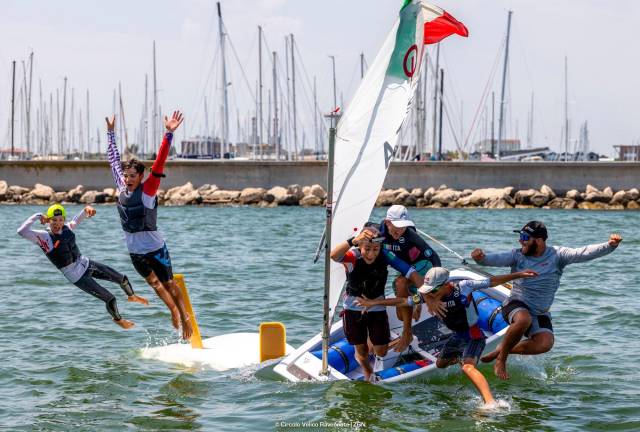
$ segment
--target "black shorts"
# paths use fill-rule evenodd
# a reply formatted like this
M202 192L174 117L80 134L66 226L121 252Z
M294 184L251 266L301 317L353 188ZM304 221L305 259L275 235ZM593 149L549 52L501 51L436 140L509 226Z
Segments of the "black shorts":
M163 283L173 279L171 259L167 248L165 244L163 247L155 251L145 254L130 254L133 265L137 272L144 278L146 278L153 272L158 278Z
M364 313L364 315L361 311L343 310L343 328L348 342L352 345L358 345L367 344L368 337L374 345L387 345L390 341L390 331L387 313L386 311L376 311Z
M538 315L533 315L527 305L523 302L519 300L509 300L509 302L502 306L502 316L507 323L511 324L514 316L519 310L526 310L531 314L532 323L526 331L525 336L529 338L538 333L545 332L553 333L553 329L552 325L551 316L549 313Z

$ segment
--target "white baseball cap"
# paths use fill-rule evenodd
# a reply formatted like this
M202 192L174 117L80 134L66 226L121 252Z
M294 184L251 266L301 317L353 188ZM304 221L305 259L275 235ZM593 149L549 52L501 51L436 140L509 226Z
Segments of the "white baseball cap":
M438 289L448 281L450 272L446 268L440 267L432 267L426 274L424 280L424 285L417 290L423 294L427 294Z
M398 228L411 227L415 226L413 222L409 219L408 212L405 206L401 205L393 205L387 211L385 219L390 221L394 226Z

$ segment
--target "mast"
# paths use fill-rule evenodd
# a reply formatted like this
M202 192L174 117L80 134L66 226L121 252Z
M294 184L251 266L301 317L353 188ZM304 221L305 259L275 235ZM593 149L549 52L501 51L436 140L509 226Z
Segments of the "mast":
M360 56L360 63L361 79L365 78L364 77L364 53L361 53Z
M158 134L158 109L157 86L156 59L155 39L153 42L153 105L152 132L152 143L156 142ZM151 144L154 146L154 153L155 151L155 144Z
M531 97L531 101L530 114L528 127L527 140L527 144L528 148L532 148L533 146L533 136L534 114L534 94L532 91Z
M564 124L564 129L565 151L565 161L568 162L569 160L569 154L568 150L569 146L569 131L568 108L568 60L566 55L565 58L565 89Z
M61 148L61 152L64 152L65 146L65 136L66 104L67 82L67 77L64 77L63 100L62 108L61 123L61 142L60 146Z
M440 91L439 124L439 135L438 156L438 160L442 160L442 145L443 129L442 125L443 121L443 104L444 82L444 70L440 68Z
M504 121L505 99L506 79L508 64L509 47L510 37L511 20L513 11L508 11L508 17L507 30L503 71L501 93L501 98L499 120L498 134L497 153L497 159L500 160L500 155L502 143L504 136Z
M296 94L295 70L294 43L295 43L293 34L290 34L291 42L290 41L291 53L291 61L292 83L292 91L293 113L293 133L294 149L296 156L296 160L299 157L297 143L298 145L297 124ZM302 157L304 160L304 143L302 149Z
M75 124L74 120L75 116L75 89L73 86L71 89L71 99L70 116L69 141L69 145L68 150L69 154L73 153L75 148Z
M314 139L316 155L319 155L319 143L318 126L317 99L316 76L314 75L313 85L314 85L313 89L314 105Z
M262 27L258 26L259 33L258 66L259 75L258 92L258 121L259 125L258 129L259 131L256 142L260 148L260 159L264 158L263 157L263 152L261 143L263 142L263 90L262 61ZM254 149L254 159L255 157L255 147Z
M440 44L437 45L436 52L436 60L434 80L433 114L432 119L433 119L432 136L432 157L438 157L436 141L437 126L437 122L438 82L439 64Z
M331 118L331 125L329 133L328 165L327 176L327 192L325 237L326 241L324 243L325 250L324 273L323 319L322 338L322 367L319 375L329 376L328 361L328 354L330 330L329 313L330 284L331 252L332 221L333 213L333 188L334 166L334 153L336 130L336 118L339 115L334 111L326 117Z
M145 94L143 114L143 121L141 133L141 156L144 160L147 150L148 132L148 74L145 74Z
M11 156L14 157L14 134L15 112L15 66L16 62L12 60L12 85L11 108L11 125L10 129L11 133Z
M276 160L280 160L280 144L278 134L278 111L277 88L277 70L276 66L277 62L277 52L273 51L273 88L274 110L274 118L273 129L275 152L276 156Z
M30 152L31 136L31 112L32 90L32 86L33 64L33 58L34 54L32 50L29 57L29 80L27 94L27 108L26 117L27 139L26 144L27 150L27 154L31 153Z
M229 146L229 125L228 102L228 95L227 82L226 69L225 46L224 38L225 39L224 27L222 19L220 2L217 2L217 7L219 27L220 49L222 61L222 73L223 107L223 122L222 145L222 150L223 156Z
M90 137L90 98L89 91L87 88L86 95L86 129L87 133L86 134L86 149L89 153L91 152ZM84 161L85 157L85 147L83 144L82 151L82 158Z
M124 145L125 145L123 153L124 154L126 150L129 146L128 139L128 135L125 120L125 116L123 104L121 85L120 81L118 85L119 99L119 105L120 111L121 121L119 122L121 126L121 131L124 135Z
M291 102L290 85L289 62L289 40L285 35L285 60L286 94L286 126L285 131L287 154L287 161L289 158L294 159L296 155L292 150L291 141ZM282 112L284 117L284 109Z
M491 143L490 145L491 153L495 158L495 92L492 92L492 102L491 133Z
M335 61L335 56L330 56L328 57L332 60L332 64L333 84L333 106L334 104L332 111L333 111L338 107L337 102L336 78ZM333 117L332 120L334 120Z

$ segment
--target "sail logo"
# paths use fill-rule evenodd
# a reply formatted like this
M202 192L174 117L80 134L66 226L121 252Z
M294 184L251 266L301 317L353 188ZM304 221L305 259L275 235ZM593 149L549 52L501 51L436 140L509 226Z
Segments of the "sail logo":
M403 65L403 69L405 74L408 78L412 78L416 70L417 66L416 58L418 55L418 48L416 44L413 44L407 51L404 57ZM410 65L408 63L410 59Z

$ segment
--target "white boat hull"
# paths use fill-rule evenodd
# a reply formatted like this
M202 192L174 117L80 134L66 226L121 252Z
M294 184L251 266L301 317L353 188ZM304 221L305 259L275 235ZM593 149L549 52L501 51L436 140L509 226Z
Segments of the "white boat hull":
M415 379L435 371L437 355L451 333L439 319L429 314L426 307L423 307L420 319L412 323L413 341L409 349L402 353L397 353L390 348L384 359L384 369L389 370L381 375L380 382L389 383ZM274 367L274 372L292 382L309 381L362 380L362 370L360 366L348 368L342 372L331 365L327 376L321 374L322 361L317 354L322 344L321 332L312 338L290 354ZM393 340L401 334L402 323L397 317L395 308L390 306L387 310ZM486 352L496 347L506 332L508 326L496 333L485 331L487 338ZM509 289L500 286L481 291L492 298L501 302L509 296ZM456 269L451 272L451 279L482 279L485 277L467 269ZM338 343L345 337L341 320L332 325L330 333L330 345ZM413 370L404 371L403 368L412 363ZM340 354L348 365L349 361L341 352Z

